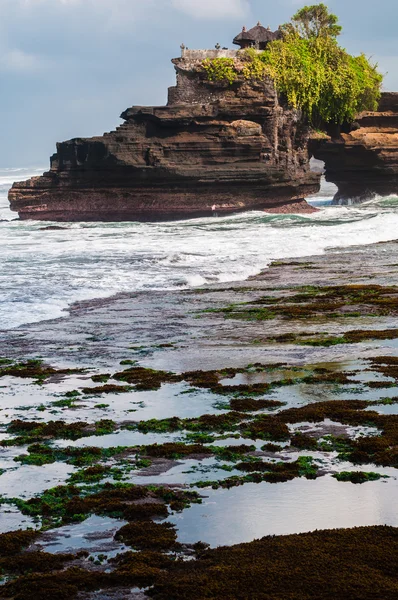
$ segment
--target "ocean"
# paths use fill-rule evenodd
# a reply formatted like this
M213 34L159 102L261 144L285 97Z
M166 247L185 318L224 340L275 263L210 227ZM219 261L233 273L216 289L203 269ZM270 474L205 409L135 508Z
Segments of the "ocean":
M119 292L178 289L210 283L242 280L259 272L274 260L320 254L328 248L367 244L396 239L398 235L398 196L382 198L357 206L330 206L336 187L323 181L321 192L308 200L321 211L310 215L271 215L258 211L219 218L208 218L156 224L131 222L115 223L84 223L62 224L65 229L52 231L42 229L52 223L16 220L17 215L8 209L7 192L13 182L41 174L45 167L30 168L0 169L0 329L9 329L25 324L64 316L70 302L111 296Z

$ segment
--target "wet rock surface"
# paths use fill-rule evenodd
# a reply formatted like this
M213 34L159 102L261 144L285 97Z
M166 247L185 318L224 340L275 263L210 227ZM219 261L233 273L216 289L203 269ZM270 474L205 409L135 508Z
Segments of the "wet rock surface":
M351 247L344 251L330 250L325 255L277 262L259 275L240 283L211 285L203 288L169 292L140 292L73 304L65 318L23 326L1 334L3 354L12 358L35 358L39 355L49 361L76 368L97 366L103 373L117 367L122 360L145 361L145 366L178 372L246 365L252 362L286 362L292 363L342 360L352 355L352 347L346 345L304 346L288 343L308 334L309 339L320 337L320 331L327 337L341 337L346 332L359 329L368 331L393 329L396 324L396 307L395 290L389 293L398 273L398 243L388 242L366 247ZM374 305L375 285L387 290L378 307ZM355 355L365 355L372 351L373 344L355 347ZM361 286L354 296L349 295L347 286ZM297 293L304 294L304 298L296 299ZM367 294L373 304L367 305Z
M75 304L66 318L24 326L1 334L0 389L0 499L2 515L10 515L7 537L1 536L0 547L12 549L0 561L4 579L0 597L17 599L58 597L96 599L131 598L247 598L298 598L340 598L348 589L352 598L396 597L396 578L391 553L396 543L398 522L394 508L397 489L398 447L398 289L396 285L398 243L391 242L331 251L322 256L274 262L268 270L246 281L181 291L125 294L113 298Z
M311 148L317 158L326 162L326 179L339 187L334 200L335 204L348 204L370 200L378 195L383 196L395 195L398 191L398 93L384 92L382 96L378 112L365 112L359 115L353 125L345 132L332 132L331 139L312 142Z

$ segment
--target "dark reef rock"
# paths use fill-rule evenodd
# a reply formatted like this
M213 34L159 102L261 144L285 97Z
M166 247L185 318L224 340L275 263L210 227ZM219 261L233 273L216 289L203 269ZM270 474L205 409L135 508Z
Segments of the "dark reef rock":
M361 114L347 132L334 132L329 139L311 141L310 147L315 157L325 162L326 168L326 180L336 184L338 188L334 201L335 204L346 204L369 200L378 195L385 196L398 193L398 93L383 93L379 107L378 112L365 112Z
M272 82L249 82L241 78L233 84L207 81L200 66L207 53L199 51L185 51L183 58L173 60L177 71L177 86L169 89L169 104L164 107L133 107L122 113L124 123L113 132L89 139L75 139L57 144L57 153L51 158L51 169L42 176L14 184L9 193L11 209L18 212L21 219L68 221L120 221L125 220L156 221L212 215L212 205L216 204L218 214L257 209L270 209L296 202L319 189L320 174L311 173L308 157L308 131L299 112L281 105Z

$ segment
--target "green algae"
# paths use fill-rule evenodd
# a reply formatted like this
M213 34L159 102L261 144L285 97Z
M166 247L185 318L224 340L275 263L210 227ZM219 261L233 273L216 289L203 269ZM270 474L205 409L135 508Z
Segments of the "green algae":
M96 383L105 383L111 378L111 374L98 374L91 377L92 381Z
M150 521L144 522L130 523L122 528L116 533L115 538L134 548L144 550L160 550L167 551L179 549L180 545L177 541L177 534L174 526L169 523L155 523Z
M0 558L6 558L18 554L36 540L39 535L39 532L30 530L24 531L17 531L0 534Z
M67 483L73 484L80 483L96 483L102 481L105 477L110 478L116 478L122 475L123 471L114 467L99 465L95 465L78 471L72 474Z
M105 394L116 394L127 393L133 390L134 388L130 386L124 386L112 384L105 384L105 385L89 388L82 388L82 394L93 396Z
M242 419L246 418L245 414L233 411L219 415L214 415L206 414L197 418L187 419L176 417L161 420L153 419L142 421L132 425L126 426L126 428L138 431L142 433L156 432L161 433L181 431L197 432L201 434L207 432L211 432L222 433L231 431L238 426Z
M102 448L94 446L82 447L73 447L59 448L53 447L43 444L33 444L27 448L28 454L24 454L17 457L13 460L22 464L40 466L57 462L64 462L71 465L81 467L102 461L106 461L117 456L133 450L127 447L118 447Z
M350 482L354 484L362 484L366 482L375 481L381 480L389 477L378 473L373 472L369 472L355 471L349 472L345 471L333 475L334 478L341 482Z
M64 421L53 421L45 422L14 420L6 427L7 433L16 435L16 437L11 439L3 440L0 445L4 447L25 445L54 439L59 439L76 440L83 437L98 436L114 432L116 428L116 424L110 420L101 420L92 424L88 424L85 422L65 423Z
M239 600L254 598L305 600L320 598L327 600L346 597L348 589L351 597L366 600L377 598L395 599L398 594L398 586L395 575L398 568L398 530L391 527L368 527L323 531L287 536L270 536L248 543L212 549L201 543L195 544L195 556L193 560L177 560L165 551L176 550L172 526L151 528L149 542L144 537L144 523L124 530L120 535L134 547L139 544L147 545L152 539L155 546L165 546L164 552L155 551L129 552L120 555L110 561L112 568L109 572L94 571L73 567L48 573L29 573L0 587L0 597L22 600L46 600L51 597L60 600L74 600L79 593L97 590L113 590L122 597L124 588L153 586L146 593L156 600L170 600L229 598Z
M235 467L236 469L248 473L242 476L236 475L223 480L213 481L202 481L192 484L191 487L204 488L211 487L215 489L221 488L226 489L241 486L247 483L261 483L265 482L273 484L290 481L298 477L304 477L308 479L316 479L318 470L311 457L300 457L297 461L289 463L282 462L272 463L266 462L256 459L239 463Z
M298 341L301 345L317 347L328 347L341 344L351 344L358 343L370 340L390 340L398 338L398 329L389 329L385 330L355 330L346 332L338 337L318 338L309 339L304 341Z
M155 370L141 367L133 367L122 372L117 373L112 377L118 381L123 381L134 386L135 391L155 391L159 389L163 383L176 383L182 380L180 376L168 372Z
M251 543L202 551L197 560L176 564L156 582L149 595L156 600L168 600L228 598L239 600L250 598L273 600L288 598L292 600L308 600L313 597L331 600L347 597L348 589L350 597L366 600L377 598L394 599L398 593L398 584L394 574L398 566L397 552L398 548L398 534L396 529L387 527L372 527L347 530L321 531L297 535L269 537Z
M50 377L54 375L70 375L82 373L84 371L80 369L57 369L45 364L41 359L31 359L24 362L20 362L8 361L8 358L7 361L2 363L0 367L0 377L8 376L33 379L40 383L45 381Z
M352 316L356 317L365 315L378 316L396 315L398 311L398 288L393 286L366 285L318 286L299 288L296 294L287 294L282 297L264 297L247 303L235 304L222 308L209 309L205 312L221 313L227 319L254 321L264 321L278 318L288 320L324 317L331 319ZM357 310L345 313L342 308L353 306Z
M388 398L390 397L384 397L386 398L381 398L378 400L370 402L369 403L370 406L388 406L398 404L398 397ZM384 382L380 382L384 384L386 383ZM396 387L396 384L394 384L394 387Z
M17 498L0 498L0 504L16 506L23 514L41 520L43 527L47 528L69 523L82 522L91 515L107 516L129 520L147 518L157 515L161 517L167 516L164 505L169 505L172 510L182 510L192 504L202 501L196 492L189 491L160 486L139 486L123 482L111 483L107 482L103 484L83 485L69 484L52 488L28 500ZM151 509L146 508L147 503L152 505Z

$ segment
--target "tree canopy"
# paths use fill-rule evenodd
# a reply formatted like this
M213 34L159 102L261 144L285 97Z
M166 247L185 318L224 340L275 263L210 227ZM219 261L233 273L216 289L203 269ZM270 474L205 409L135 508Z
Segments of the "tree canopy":
M338 124L353 121L357 114L365 110L376 110L379 102L383 77L365 55L353 56L338 44L337 38L342 29L336 16L330 13L326 5L322 4L306 6L294 15L290 23L282 27L283 38L270 43L265 51L259 52L253 48L243 51L238 60L224 59L209 60L203 65L209 79L228 81L231 85L242 75L245 79L260 80L268 77L272 78L279 93L284 96L291 107L301 109L315 128L331 122Z
M310 39L316 37L330 37L335 38L341 33L342 29L338 22L338 18L336 15L329 13L328 7L325 4L321 3L316 5L306 6L299 10L292 18L289 28L298 33L303 38Z
M340 124L353 121L357 114L365 110L376 110L380 96L382 77L377 70L377 66L371 64L363 53L355 58L338 45L335 37L325 36L301 37L295 33L285 34L284 39L273 42L258 58L264 65L264 72L274 80L277 90L285 96L289 105L303 110L312 124L317 127L330 122Z

